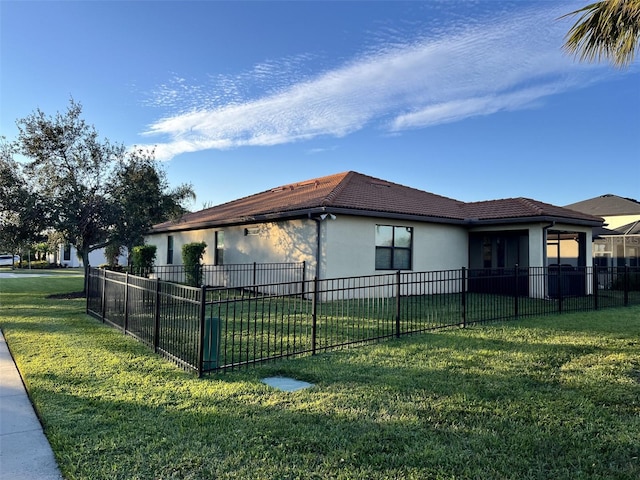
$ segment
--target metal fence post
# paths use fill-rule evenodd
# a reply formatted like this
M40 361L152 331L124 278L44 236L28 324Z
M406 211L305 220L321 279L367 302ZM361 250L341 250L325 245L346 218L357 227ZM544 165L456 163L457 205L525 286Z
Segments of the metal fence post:
M514 278L515 282L514 289L514 315L517 319L519 315L519 266L517 263L514 268L514 274L515 272Z
M101 318L104 324L105 320L106 314L106 270L102 269L102 273L103 271L102 280L101 309Z
M204 351L205 325L206 303L206 295L207 289L205 285L202 285L200 292L199 320L199 331L198 354L198 362L197 369L198 377L201 378L203 374L204 369L203 360Z
M462 323L462 327L465 328L466 324L467 315L466 308L467 300L466 296L467 276L467 269L463 266L461 269L461 307Z
M257 262L253 262L252 275L252 285L254 286L253 290L255 295L259 294L258 293L257 280Z
M396 337L400 337L401 334L400 329L400 323L401 301L400 297L401 287L401 272L398 270L396 274L396 308L395 325Z
M125 274L125 281L124 304L124 313L123 332L126 333L128 329L128 316L129 312L128 309L129 287L129 274L127 271Z
M92 284L91 277L92 279L92 268L90 268L87 272L87 279L85 279L85 311L88 315L89 311L89 303L90 299L92 296L92 292L91 288Z
M594 310L598 310L599 306L599 296L598 267L595 263L592 267L592 284L594 303Z
M160 285L160 279L156 277L155 281L156 285L155 294L155 301L154 324L154 330L153 339L154 351L157 352L159 345L160 321Z
M562 269L560 265L558 265L557 270L557 283L558 305L558 312L562 314L563 308L563 285L564 279L562 273Z
M319 284L318 277L314 275L314 290L312 300L312 355L316 355L317 331L317 314L318 290Z
M630 280L630 270L629 265L625 265L624 268L624 282L623 280L624 288L624 306L628 306L629 304L629 292L631 283Z

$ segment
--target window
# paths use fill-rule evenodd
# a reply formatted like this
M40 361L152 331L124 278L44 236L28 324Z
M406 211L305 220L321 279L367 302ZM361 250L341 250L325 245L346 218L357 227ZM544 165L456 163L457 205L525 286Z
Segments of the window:
M222 231L216 231L215 234L215 252L214 265L223 265L224 263L224 232Z
M174 240L173 236L169 235L167 238L167 264L169 265L173 264L174 246Z
M407 227L380 225L376 225L376 236L375 266L376 270L410 270L412 262L412 227Z
M71 245L68 243L64 245L63 256L63 261L70 261L71 259Z
M528 266L529 258L528 248L529 240L528 231L510 231L506 232L496 231L497 232L475 233L469 233L469 268L474 269L493 269L512 268L518 265L522 267Z

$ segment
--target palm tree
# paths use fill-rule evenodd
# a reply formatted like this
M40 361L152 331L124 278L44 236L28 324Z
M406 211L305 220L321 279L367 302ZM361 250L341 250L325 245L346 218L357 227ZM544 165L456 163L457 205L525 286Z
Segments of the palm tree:
M625 67L633 62L640 38L640 0L600 0L561 17L580 15L578 20L569 31L565 38L564 49L582 60L590 61L608 59L612 61L617 67Z

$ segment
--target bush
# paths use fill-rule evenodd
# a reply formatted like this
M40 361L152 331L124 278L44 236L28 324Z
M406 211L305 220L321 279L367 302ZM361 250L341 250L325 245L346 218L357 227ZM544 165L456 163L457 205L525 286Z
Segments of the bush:
M153 266L155 262L157 247L154 245L142 245L133 247L132 252L132 259L133 273L143 276L149 276L149 274L153 272Z
M50 264L48 261L42 260L36 260L38 261L32 260L29 265L29 261L23 260L20 264L16 263L13 268L28 269L44 269L55 268L55 265Z
M122 249L121 245L112 243L105 247L105 257L107 260L107 264L113 269L118 266L118 257L122 254Z
M187 284L193 286L201 286L203 275L201 262L207 246L205 242L193 242L182 246L182 258L185 271L185 275Z
M627 273L619 273L615 281L614 280L613 288L616 290L625 290L625 287L629 289L629 291L640 291L640 273L632 272Z

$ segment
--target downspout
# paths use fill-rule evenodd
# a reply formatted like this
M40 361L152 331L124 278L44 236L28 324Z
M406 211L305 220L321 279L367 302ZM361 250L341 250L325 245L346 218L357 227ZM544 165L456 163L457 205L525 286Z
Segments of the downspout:
M309 218L314 221L315 221L316 225L316 238L317 242L316 249L316 266L315 277L319 279L320 277L320 270L321 248L321 219L317 217L314 217L310 214L308 214Z

